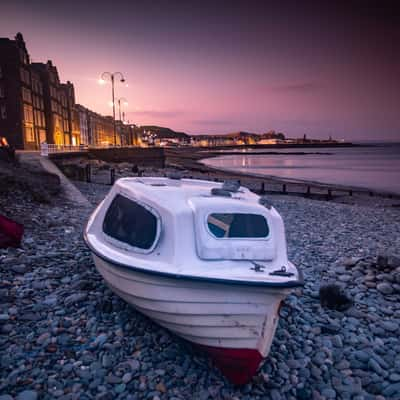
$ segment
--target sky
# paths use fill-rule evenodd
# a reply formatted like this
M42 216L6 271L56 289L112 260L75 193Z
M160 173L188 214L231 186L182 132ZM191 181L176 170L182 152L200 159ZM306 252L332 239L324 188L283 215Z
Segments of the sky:
M61 80L74 82L77 102L103 114L112 114L110 84L99 85L98 80L103 71L122 72L128 87L118 81L115 86L116 98L126 98L128 104L123 106L128 120L139 125L153 124L191 133L224 133L242 130L261 133L271 130L281 131L289 137L307 136L324 139L332 135L335 139L358 140L400 140L400 15L393 2L343 1L336 2L286 1L275 2L250 0L244 1L166 1L98 1L0 0L0 37L14 37L19 30L24 36L31 59L35 62L45 62L50 58L57 67Z

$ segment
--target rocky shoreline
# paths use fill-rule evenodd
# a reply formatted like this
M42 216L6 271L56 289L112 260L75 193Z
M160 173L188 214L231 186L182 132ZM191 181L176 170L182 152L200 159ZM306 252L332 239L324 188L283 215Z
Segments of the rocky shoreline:
M259 373L252 382L242 387L235 387L228 383L205 356L194 353L188 345L134 310L110 291L96 271L82 237L82 229L90 211L58 197L53 198L51 203L39 203L18 191L0 196L0 208L2 213L26 225L22 249L0 249L0 400L69 399L202 399L273 399L339 399L366 400L400 399L400 266L396 257L400 252L400 209L324 202L299 197L275 195L270 199L285 220L290 259L303 270L306 284L304 290L295 292L286 299L270 354ZM355 305L344 312L322 307L318 295L321 284L340 283ZM76 185L95 207L111 187L104 184L77 182ZM130 175L129 166L121 166L120 175ZM164 174L166 170L151 170L148 174Z

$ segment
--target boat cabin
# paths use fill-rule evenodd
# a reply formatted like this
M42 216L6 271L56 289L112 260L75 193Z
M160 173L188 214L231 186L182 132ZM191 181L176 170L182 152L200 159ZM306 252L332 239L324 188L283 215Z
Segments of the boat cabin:
M259 196L238 185L189 179L149 178L125 178L118 180L89 220L86 233L88 245L98 254L128 266L154 269L160 272L198 276L210 275L216 278L225 278L229 275L239 279L260 280L264 272L283 271L283 275L269 276L269 278L278 282L296 274L297 270L291 266L287 258L285 235L282 219L273 207L267 206L261 201Z

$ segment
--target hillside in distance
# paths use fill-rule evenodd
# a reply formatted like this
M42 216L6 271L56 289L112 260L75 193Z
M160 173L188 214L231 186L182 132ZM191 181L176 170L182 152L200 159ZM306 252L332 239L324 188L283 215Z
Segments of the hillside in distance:
M228 133L216 134L188 134L184 132L176 131L166 127L162 127L154 125L142 125L139 129L143 129L147 132L150 132L156 135L157 138L164 139L173 138L184 139L188 139L192 136L195 137L221 137L238 138L255 137L267 139L286 139L283 133L273 131L267 131L269 132L259 134L259 133L240 131Z
M165 139L170 138L189 139L189 135L183 132L178 132L166 127L162 127L153 125L142 125L140 129L144 129L146 132L150 132L154 134L159 138Z

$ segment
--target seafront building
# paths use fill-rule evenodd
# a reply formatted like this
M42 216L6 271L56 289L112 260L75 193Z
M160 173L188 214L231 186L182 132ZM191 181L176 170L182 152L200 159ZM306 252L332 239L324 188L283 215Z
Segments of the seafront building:
M41 143L54 144L60 146L77 146L81 145L106 146L114 143L114 126L112 117L103 116L75 103L75 92L73 83L69 81L62 83L56 67L50 60L45 63L36 62L32 63L22 34L18 33L14 39L0 38L0 136L6 138L9 144L18 149L33 150L39 150ZM116 121L117 145L133 145L135 136L133 125L125 125L120 121Z

